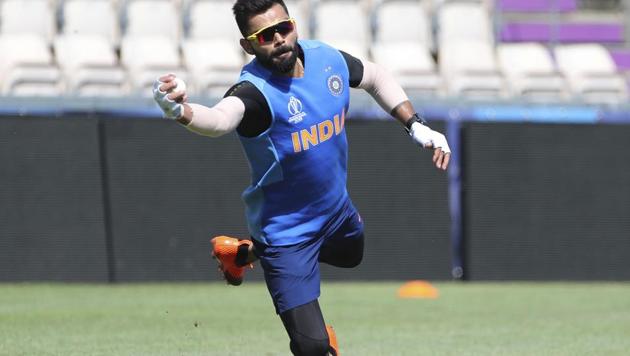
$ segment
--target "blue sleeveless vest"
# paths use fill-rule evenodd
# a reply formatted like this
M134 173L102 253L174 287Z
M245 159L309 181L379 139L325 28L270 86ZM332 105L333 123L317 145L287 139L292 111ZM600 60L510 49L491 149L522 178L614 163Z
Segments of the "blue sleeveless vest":
M249 231L253 238L267 245L276 246L292 245L309 239L329 228L335 216L349 198L346 188L347 166L347 141L344 128L345 117L349 104L349 75L347 65L340 52L320 42L299 40L299 44L304 52L305 72L302 78L274 76L255 59L243 68L239 81L249 81L265 96L272 115L272 122L269 129L255 138L239 137L250 164L252 182L243 194Z

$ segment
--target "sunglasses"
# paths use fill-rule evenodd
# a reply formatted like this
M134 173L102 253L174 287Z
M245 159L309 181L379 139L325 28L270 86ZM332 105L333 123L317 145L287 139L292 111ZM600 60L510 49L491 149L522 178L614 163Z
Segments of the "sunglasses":
M291 18L280 21L263 28L250 35L245 38L250 41L256 40L260 44L266 44L272 42L276 33L278 33L283 37L292 32L295 28L295 20Z

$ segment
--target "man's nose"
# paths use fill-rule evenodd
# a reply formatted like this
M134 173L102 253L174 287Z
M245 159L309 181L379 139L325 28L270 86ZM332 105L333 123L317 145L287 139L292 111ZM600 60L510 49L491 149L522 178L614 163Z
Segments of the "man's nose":
M284 36L282 36L279 32L275 32L274 35L273 41L275 46L279 46L284 44L285 40Z

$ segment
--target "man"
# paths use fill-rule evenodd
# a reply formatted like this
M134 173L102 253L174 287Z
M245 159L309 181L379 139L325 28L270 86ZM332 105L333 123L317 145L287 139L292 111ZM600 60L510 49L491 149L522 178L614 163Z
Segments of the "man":
M451 151L444 136L430 129L416 113L403 90L384 69L370 62L360 60L317 41L298 41L296 24L282 0L238 0L233 8L237 24L244 38L239 41L242 48L256 58L243 68L240 79L216 105L211 108L187 102L187 97L173 74L161 77L154 87L154 97L167 117L175 120L194 132L214 137L236 130L249 160L253 183L243 193L248 225L252 240L241 240L224 236L212 238L213 252L228 283L239 286L246 267L259 258L266 283L276 309L290 337L290 348L294 355L338 355L336 340L331 328L326 326L318 302L320 282L319 262L347 268L357 266L362 260L364 239L362 220L348 196L346 185L347 144L344 127L345 117L349 104L349 87L360 88L371 94L383 109L404 124L413 140L421 146L434 150L433 161L438 169L447 170Z

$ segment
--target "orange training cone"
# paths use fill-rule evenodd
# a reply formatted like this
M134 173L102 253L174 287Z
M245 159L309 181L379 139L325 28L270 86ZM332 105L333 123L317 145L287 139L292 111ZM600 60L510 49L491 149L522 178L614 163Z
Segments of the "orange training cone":
M438 298L439 294L438 290L433 286L429 282L420 280L414 280L416 281L411 281L404 284L399 288L398 293L398 298L411 298L434 299Z

